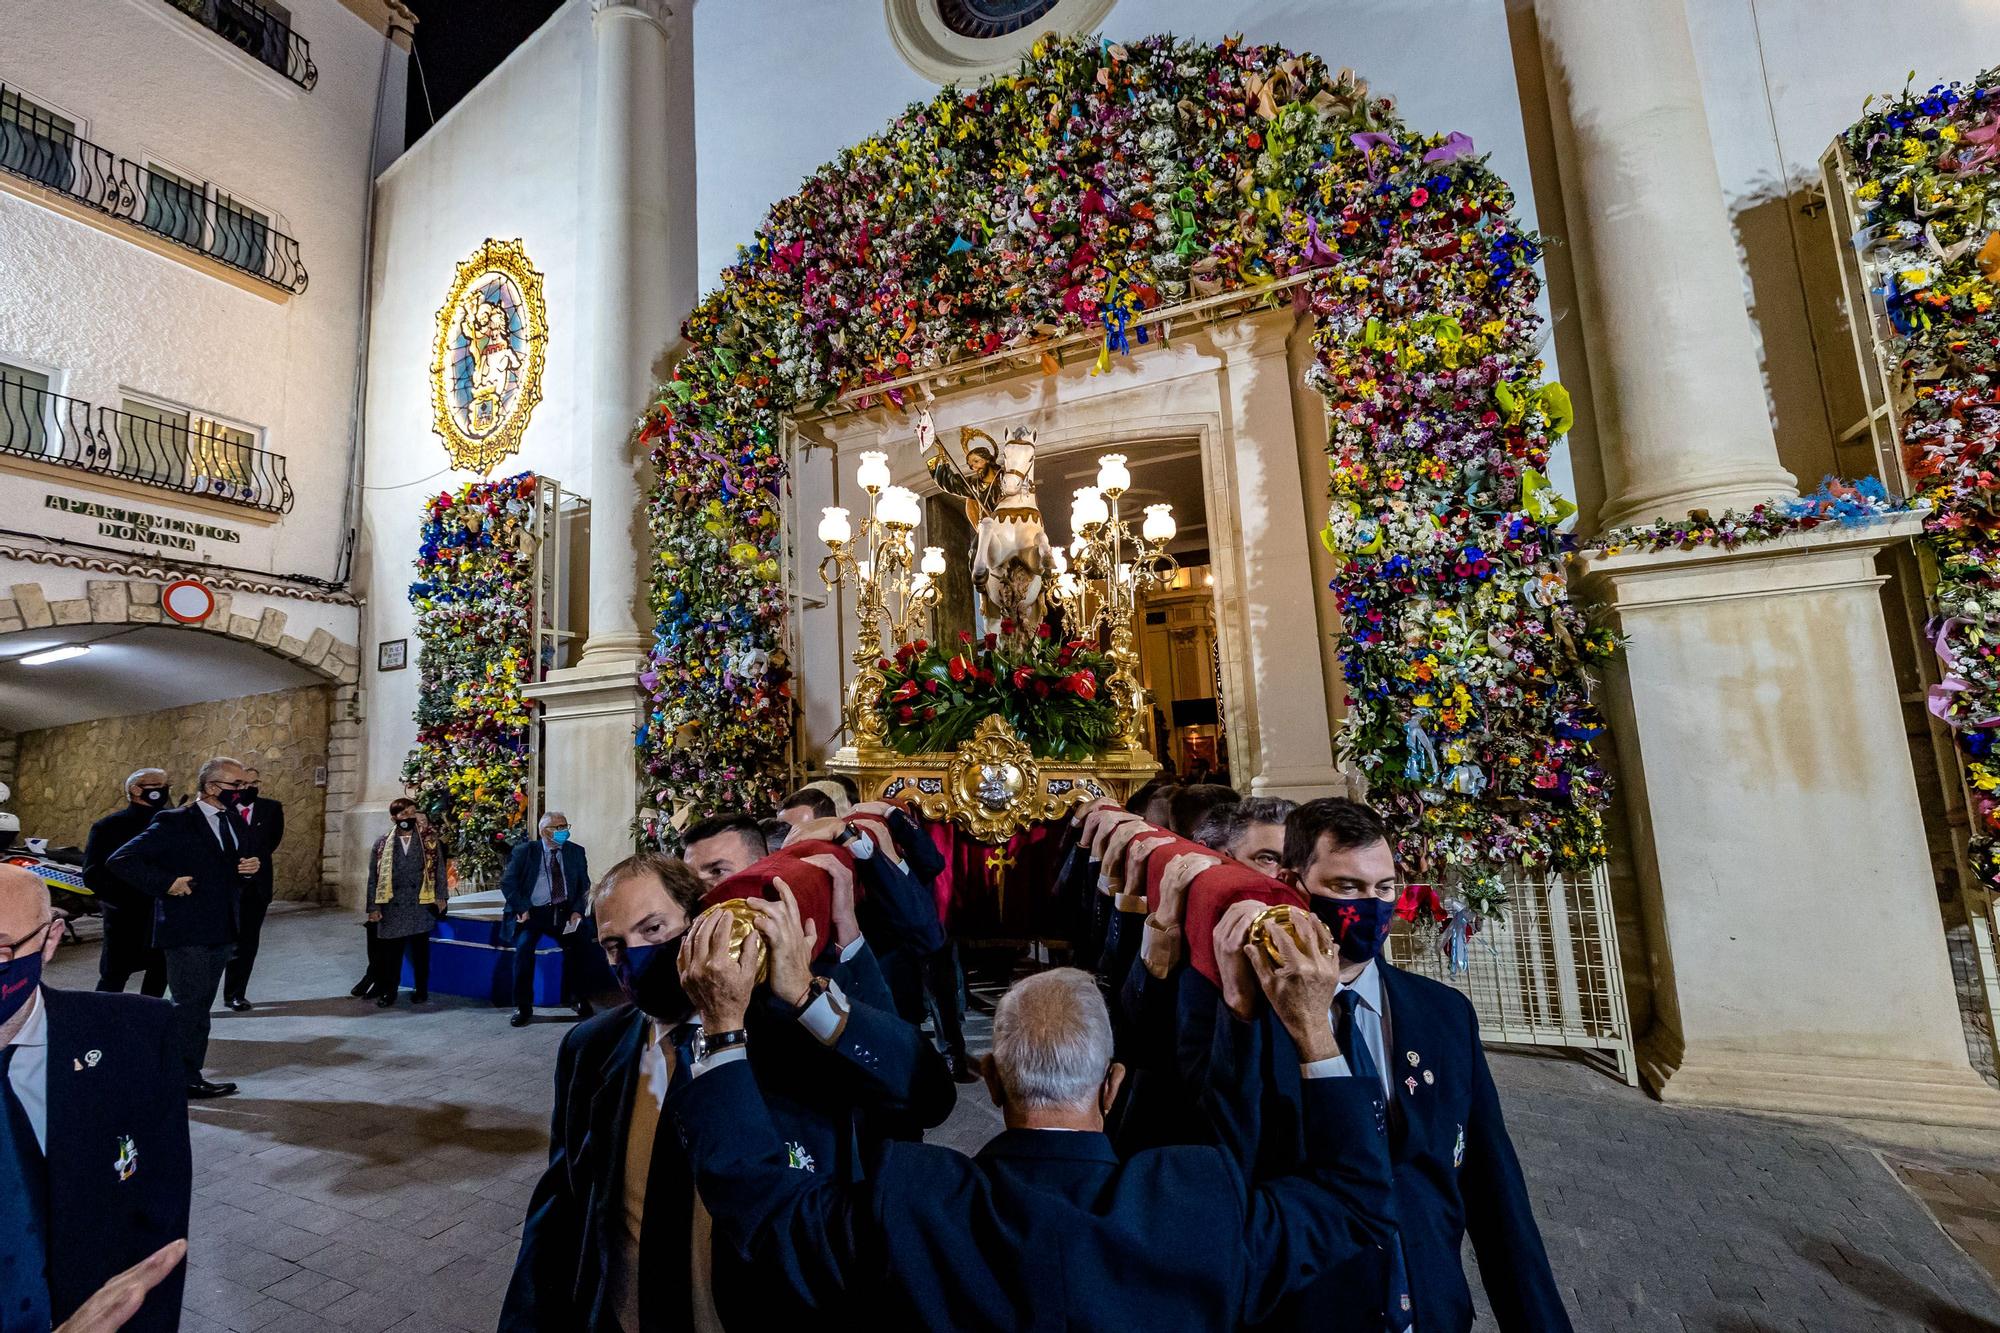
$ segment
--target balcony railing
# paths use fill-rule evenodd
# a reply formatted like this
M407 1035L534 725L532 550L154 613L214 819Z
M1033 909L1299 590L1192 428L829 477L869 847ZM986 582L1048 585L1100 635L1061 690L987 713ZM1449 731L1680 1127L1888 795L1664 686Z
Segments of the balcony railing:
M294 502L284 456L245 445L216 428L153 419L103 407L93 410L90 404L0 375L0 453L126 479L179 492L210 497L274 513L290 512Z
M265 218L238 206L214 186L144 167L78 136L62 121L0 84L0 168L285 291L302 294L309 282L296 240L273 229Z
M314 89L318 72L311 59L309 43L292 30L288 18L275 13L252 0L164 0L307 91Z

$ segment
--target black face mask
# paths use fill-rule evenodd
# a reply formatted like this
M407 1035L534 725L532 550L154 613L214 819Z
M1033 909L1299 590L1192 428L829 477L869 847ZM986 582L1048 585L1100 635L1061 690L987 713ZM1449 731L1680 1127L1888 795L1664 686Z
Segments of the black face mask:
M141 790L138 799L140 804L151 807L162 807L166 802L169 793L163 788L147 788Z
M416 826L416 821L412 818L399 818L396 822L396 828L400 831L406 833L412 832Z
M687 1015L692 1007L677 967L685 932L663 944L628 946L613 971L628 1000L649 1016L662 1020L675 1020Z
M241 804L247 804L258 799L260 788L256 785L252 785L240 790Z
M232 808L240 808L249 803L251 796L247 790L240 789L222 791L219 798L223 805Z

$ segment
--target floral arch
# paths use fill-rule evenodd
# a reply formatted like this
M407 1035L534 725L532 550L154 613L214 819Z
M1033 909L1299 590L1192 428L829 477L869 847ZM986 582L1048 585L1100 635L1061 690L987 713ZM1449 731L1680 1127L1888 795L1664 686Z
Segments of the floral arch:
M1187 301L1269 285L1316 319L1314 385L1328 400L1331 512L1321 540L1345 559L1335 582L1346 621L1339 645L1350 696L1341 747L1420 865L1472 881L1518 863L1569 870L1601 862L1607 783L1596 756L1587 667L1614 646L1569 603L1558 523L1568 509L1541 477L1551 445L1569 426L1568 395L1540 379L1537 242L1512 219L1513 195L1464 136L1415 134L1349 73L1278 47L1155 37L1128 43L1046 39L1014 72L971 89L947 88L824 166L782 202L684 325L688 350L641 424L659 482L650 502L656 640L644 681L652 706L639 738L650 803L663 809L763 807L781 795L792 702L781 642L781 417L875 385L900 404L894 380L915 371L1102 328L1102 364Z

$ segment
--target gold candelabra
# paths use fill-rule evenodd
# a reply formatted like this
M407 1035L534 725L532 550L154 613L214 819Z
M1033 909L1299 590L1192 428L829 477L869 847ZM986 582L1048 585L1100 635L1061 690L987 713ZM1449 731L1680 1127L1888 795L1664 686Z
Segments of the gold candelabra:
M1178 564L1165 548L1178 532L1169 504L1148 505L1137 533L1122 517L1119 500L1130 489L1131 477L1124 454L1100 456L1097 485L1075 490L1071 513L1073 537L1068 561L1058 552L1054 595L1073 637L1092 638L1109 628L1109 654L1115 669L1107 685L1118 712L1117 747L1130 751L1144 748L1149 695L1138 677L1133 625L1139 593L1172 581Z
M852 583L857 595L858 646L852 660L857 668L843 710L847 732L855 744L881 744L883 737L882 722L874 704L886 684L879 667L885 625L896 644L903 644L929 629L939 594L937 579L946 569L942 548L928 545L918 556L914 535L921 518L921 502L912 490L891 484L886 452L870 451L862 453L856 479L868 497L868 510L857 539L846 507L823 508L818 534L830 551L819 565L819 575L829 591Z

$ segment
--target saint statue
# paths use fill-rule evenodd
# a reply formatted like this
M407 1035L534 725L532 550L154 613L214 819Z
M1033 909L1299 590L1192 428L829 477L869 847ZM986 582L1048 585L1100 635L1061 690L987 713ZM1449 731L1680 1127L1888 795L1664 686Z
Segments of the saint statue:
M1042 622L1046 571L1052 566L1052 555L1039 512L1035 489L1035 435L1025 427L1013 428L1004 443L996 444L989 435L967 428L960 437L967 464L961 469L938 438L928 410L920 411L916 431L926 468L943 491L964 500L968 519L976 528L971 560L973 580L981 591L984 616L1009 620L1026 633Z

